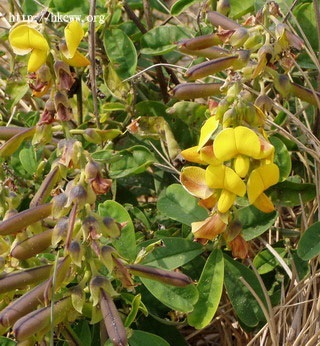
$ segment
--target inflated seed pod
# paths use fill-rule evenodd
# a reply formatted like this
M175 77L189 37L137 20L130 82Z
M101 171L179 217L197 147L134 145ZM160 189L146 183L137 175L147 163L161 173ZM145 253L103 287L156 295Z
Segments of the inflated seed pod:
M34 284L40 281L47 279L49 276L51 271L52 265L43 265L43 266L31 268L29 269L18 271L6 274L2 274L0 277L0 294L6 292L16 289L20 289L26 287L27 285Z
M222 14L215 11L209 11L207 15L210 22L215 26L219 26L226 30L235 30L241 27L238 23L223 15Z
M198 50L208 48L212 46L218 45L222 42L220 38L214 33L213 34L203 35L195 37L190 39L186 39L179 42L178 43L178 48L179 50L183 49L194 50Z
M5 127L7 126L0 126L0 140L8 140L14 136L25 131L27 129L23 127L17 127L11 126Z
M127 346L128 344L125 327L120 317L117 309L112 298L109 295L103 288L100 288L100 307L103 318L104 323L109 337L112 342L114 346Z
M58 180L60 174L59 170L59 166L55 166L47 175L36 193L32 199L30 203L30 207L33 207L44 203L47 198L49 197L51 192Z
M20 341L27 339L38 332L46 328L52 323L51 316L51 306L47 306L31 312L16 321L13 327L13 332L17 340ZM56 325L63 321L72 308L71 297L67 297L58 301L53 305L54 321L55 325Z
M179 51L185 54L191 55L194 56L205 57L209 59L214 59L231 55L231 53L227 50L220 47L211 47L203 49L196 50L192 50L185 48L183 46L179 48Z
M216 96L221 94L220 88L222 85L222 83L206 83L202 84L192 83L187 83L183 84L180 84L175 87L172 91L172 96L180 100L184 100L198 98L203 98L211 96Z
M28 128L16 134L12 137L0 147L0 157L4 158L12 155L18 149L25 139L29 138L33 136L36 130L36 127L31 127L33 128Z
M7 235L17 233L22 231L26 227L30 225L47 217L51 214L52 205L53 204L49 203L33 207L18 213L11 217L0 223L0 235Z
M127 267L132 274L143 277L151 279L167 284L180 287L183 287L193 283L192 279L183 273L156 268L142 265L134 264L128 264Z
M51 245L53 229L48 229L22 241L15 245L15 246L11 251L11 256L20 260L28 259L40 253L46 249Z
M13 325L18 319L32 311L40 304L44 302L45 299L44 294L46 290L49 280L47 280L30 290L14 301L0 312L0 325L5 327L9 327Z
M230 67L236 62L239 56L237 55L232 55L232 56L215 59L198 64L188 69L186 73L186 77L190 80L194 80L205 77L209 75L217 73Z

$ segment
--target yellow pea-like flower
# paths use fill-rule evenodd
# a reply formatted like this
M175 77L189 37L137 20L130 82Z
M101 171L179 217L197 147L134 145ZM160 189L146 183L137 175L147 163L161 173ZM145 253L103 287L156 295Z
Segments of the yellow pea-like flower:
M28 24L21 24L12 28L9 34L9 42L15 54L20 55L25 55L31 52L31 54L28 63L28 72L34 72L38 70L46 61L50 49L47 41L42 34Z

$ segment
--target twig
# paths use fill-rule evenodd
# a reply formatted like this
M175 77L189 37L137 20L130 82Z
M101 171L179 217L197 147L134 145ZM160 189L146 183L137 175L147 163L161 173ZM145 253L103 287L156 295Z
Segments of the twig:
M97 127L101 129L101 124L100 124L98 104L97 95L96 72L95 53L96 44L95 29L95 21L91 21L89 24L89 55L91 63L90 66L90 77L92 96L93 99L94 113L96 119ZM96 4L96 0L91 0L90 3L90 11L89 13L92 19L95 17Z

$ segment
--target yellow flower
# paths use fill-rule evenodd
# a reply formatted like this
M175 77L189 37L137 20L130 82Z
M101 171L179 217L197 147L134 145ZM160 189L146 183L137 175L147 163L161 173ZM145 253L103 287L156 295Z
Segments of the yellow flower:
M234 203L236 196L244 196L246 192L246 188L245 184L236 172L235 172L230 168L224 165L215 166L213 165L209 165L206 170L205 180L209 188L216 189L221 189L221 193L218 202L218 211L222 213L226 213Z
M65 62L74 67L84 67L89 65L90 61L83 55L78 51L78 47L81 41L84 36L84 32L81 24L77 21L71 21L66 27L64 31L65 39L65 43L60 44L60 48L64 58Z
M260 138L253 130L243 126L239 126L235 128L227 128L221 131L214 140L214 153L217 159L221 161L228 161L235 158L234 165L235 171L242 178L246 176L250 167L250 158L257 159L263 159L273 155L274 147L264 139Z
M49 53L49 47L48 43L42 34L33 28L29 25L25 24L21 24L13 27L9 34L9 42L15 54L20 55L25 55L31 52L31 54L28 63L28 72L34 72L38 70L46 61L47 57Z
M259 167L253 170L250 175L247 184L247 193L250 204L252 204L257 208L262 211L266 213L272 212L274 210L274 206L270 199L264 192L267 189L271 186L276 184L279 180L279 170L278 166L273 163L271 163Z

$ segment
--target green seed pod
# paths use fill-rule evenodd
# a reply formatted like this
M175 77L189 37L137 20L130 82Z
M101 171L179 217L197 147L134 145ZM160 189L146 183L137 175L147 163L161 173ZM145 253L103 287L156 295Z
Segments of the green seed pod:
M143 265L133 264L132 265L128 264L127 267L132 274L139 276L144 277L158 281L167 284L180 287L183 287L193 283L190 277L182 273L146 266Z
M29 269L18 271L6 274L2 274L0 277L0 294L16 289L20 289L24 288L28 285L37 283L48 278L51 271L52 265L43 265L43 266L31 268Z
M86 128L83 133L83 137L90 143L99 144L102 142L102 139L98 132L97 133L96 129L90 128Z
M22 241L15 245L10 254L13 257L22 260L30 258L40 253L46 249L51 245L53 229L47 229L47 230L33 236Z
M53 204L49 203L30 208L15 215L0 223L0 235L7 235L20 232L26 227L49 216L52 210L52 205Z
M205 98L211 96L216 96L221 94L220 88L222 85L222 83L212 83L202 84L190 83L186 83L184 84L180 84L175 87L172 92L173 97L178 99L180 100L184 100L198 98Z
M107 292L102 288L100 288L100 307L103 318L104 323L109 337L112 342L115 346L127 346L128 344L125 328L113 300Z

